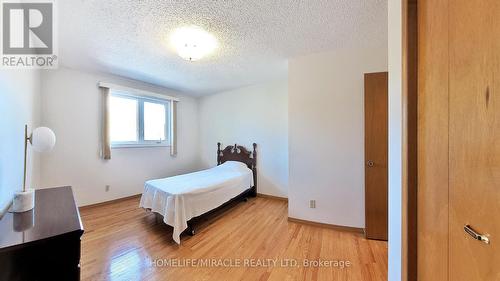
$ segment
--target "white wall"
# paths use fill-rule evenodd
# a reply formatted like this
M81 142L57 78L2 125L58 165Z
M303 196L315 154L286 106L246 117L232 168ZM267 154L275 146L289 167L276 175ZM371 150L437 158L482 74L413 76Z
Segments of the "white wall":
M289 156L290 160L289 195L289 217L331 224L364 228L364 73L387 71L387 49L379 49L358 49L340 50L294 58L289 61ZM310 199L316 200L316 209L309 208Z
M403 118L402 105L402 0L389 0L388 5L388 32L389 76L389 197L389 228L388 237L389 245L388 262L389 266L388 277L388 281L397 281L401 280L402 274L402 257L401 253L402 245L402 159L402 144L403 140L402 135Z
M22 70L0 70L0 212L11 202L13 193L22 190L24 153L24 125L28 124L30 129L39 125L39 100L40 76L39 72ZM37 163L37 156L30 153L28 168L28 186L35 187L38 182L38 175L39 171Z
M199 165L198 132L198 109L196 100L165 89L153 87L145 84L107 75L87 73L63 68L52 71L44 71L42 75L42 91L44 95L42 103L42 123L53 129L57 137L57 145L51 153L43 155L41 161L42 171L41 184L45 187L72 185L79 205L86 205L141 193L146 180L195 171ZM171 157L167 147L151 148L132 148L112 149L112 159L108 161L99 158L101 130L101 94L97 86L99 80L157 92L179 97L178 112L178 157ZM110 185L110 192L105 191L105 185Z
M287 197L288 192L288 87L287 80L242 88L205 97L200 100L200 142L203 167L216 166L216 156L217 142L221 142L224 146L238 143L250 149L253 142L258 144L257 150L258 154L258 193L283 197Z

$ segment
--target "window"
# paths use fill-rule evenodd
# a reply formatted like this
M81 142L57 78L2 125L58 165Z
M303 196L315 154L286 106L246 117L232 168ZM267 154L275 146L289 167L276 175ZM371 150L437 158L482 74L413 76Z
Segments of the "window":
M169 125L169 101L153 98L131 95L116 91L112 91L110 96L109 105L110 138L112 147L133 147L156 146L165 146L169 145L168 127Z

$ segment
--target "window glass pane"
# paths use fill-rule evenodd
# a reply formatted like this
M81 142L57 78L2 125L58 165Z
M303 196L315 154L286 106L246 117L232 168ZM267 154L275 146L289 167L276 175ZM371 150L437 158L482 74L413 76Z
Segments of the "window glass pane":
M134 142L138 141L137 137L138 119L138 101L134 99L125 98L116 96L110 96L110 104L109 108L110 112L110 136L112 142Z
M166 140L166 134L165 130L166 120L166 114L165 105L161 104L148 102L144 102L144 140L151 141Z

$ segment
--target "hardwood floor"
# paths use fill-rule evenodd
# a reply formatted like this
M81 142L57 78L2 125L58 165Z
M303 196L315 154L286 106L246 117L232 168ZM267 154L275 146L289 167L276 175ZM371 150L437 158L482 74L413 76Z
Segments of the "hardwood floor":
M85 231L82 240L81 273L82 280L278 280L387 280L387 242L367 240L360 234L353 233L287 221L287 202L266 198L255 198L236 204L231 208L217 213L196 227L197 232L196 236L181 236L182 244L179 246L172 241L170 227L156 221L155 215L138 208L139 198L132 198L123 201L82 209L81 214ZM303 261L319 261L345 261L351 264L342 268L339 264L334 264L312 267L303 267ZM189 261L198 262L197 266L190 267L185 264ZM203 266L202 262L213 262L212 266ZM221 266L223 262L228 267ZM260 262L262 266L255 266ZM272 266L275 259L277 263Z

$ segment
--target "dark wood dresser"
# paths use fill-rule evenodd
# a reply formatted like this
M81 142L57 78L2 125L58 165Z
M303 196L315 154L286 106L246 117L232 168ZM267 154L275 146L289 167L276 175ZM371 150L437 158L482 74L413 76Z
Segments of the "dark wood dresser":
M17 281L66 280L64 281L80 280L80 240L84 231L82 225L78 209L75 203L71 187L58 187L47 189L40 189L35 191L35 206L33 210L22 213L7 213L0 221L0 281Z

